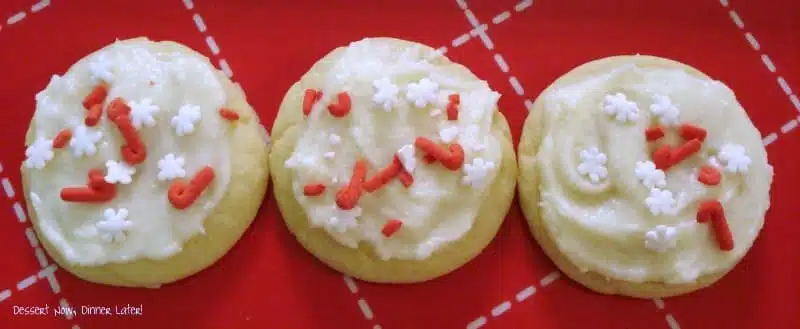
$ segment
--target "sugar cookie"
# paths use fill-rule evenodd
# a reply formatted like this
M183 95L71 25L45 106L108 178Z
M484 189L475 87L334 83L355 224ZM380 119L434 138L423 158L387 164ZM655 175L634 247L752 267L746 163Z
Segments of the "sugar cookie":
M189 276L211 265L229 250L253 220L267 187L268 137L241 89L210 64L208 59L186 47L173 42L153 42L143 38L116 42L89 55L75 64L62 76L54 76L46 88L36 95L37 107L26 136L26 158L22 164L23 183L29 211L35 230L45 249L62 268L86 280L115 286L154 287Z
M446 274L474 258L494 237L512 201L516 176L515 159L507 123L497 108L498 94L462 66L451 62L433 49L416 43L388 38L370 38L334 50L314 65L286 94L273 128L274 143L270 158L276 198L287 225L302 245L320 260L337 270L366 281L400 283L425 281Z
M524 126L519 152L521 204L535 238L558 267L574 280L597 292L647 298L684 294L710 285L731 270L751 247L761 228L769 205L769 192L773 174L760 135L730 89L723 84L684 64L661 58L645 56L618 56L594 61L576 68L553 83L538 99Z

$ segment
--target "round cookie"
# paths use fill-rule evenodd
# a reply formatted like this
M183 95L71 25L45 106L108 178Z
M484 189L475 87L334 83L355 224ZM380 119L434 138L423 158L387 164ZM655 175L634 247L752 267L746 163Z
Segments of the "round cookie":
M54 76L46 88L36 96L37 107L25 139L26 158L22 165L23 185L33 227L48 254L64 269L85 280L108 285L152 288L184 278L211 266L235 244L255 217L267 188L268 176L268 136L240 87L211 65L207 58L182 45L167 41L157 42L137 38L118 42L101 49L75 63L63 76Z
M508 124L496 106L499 96L463 66L453 63L429 47L412 42L388 38L368 38L334 50L319 61L287 92L272 130L274 142L270 157L275 196L286 224L302 245L320 260L340 272L367 281L389 283L407 283L425 281L447 274L474 258L494 237L512 201L516 179L516 166Z
M668 297L687 293L709 286L729 272L749 250L763 225L764 215L770 205L769 192L773 174L760 135L728 86L682 63L652 56L618 56L598 60L579 66L557 80L540 95L524 125L518 152L520 169L519 188L521 205L533 235L545 252L566 275L593 291L642 298Z

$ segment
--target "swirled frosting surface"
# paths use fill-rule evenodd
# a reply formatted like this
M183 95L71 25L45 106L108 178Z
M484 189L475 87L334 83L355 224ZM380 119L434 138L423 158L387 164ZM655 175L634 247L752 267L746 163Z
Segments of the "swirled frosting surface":
M764 215L769 206L769 189L773 176L760 136L730 89L720 82L691 75L679 69L637 67L633 65L619 65L612 69L586 76L579 81L558 84L543 95L544 105L542 143L536 156L541 185L541 204L543 224L561 252L582 271L592 271L614 279L636 282L657 282L680 283L692 282L700 276L728 269L743 256L752 244L763 224ZM683 123L704 129L708 133L700 150L674 166L660 172L652 166L653 152L666 143L676 148L687 141L679 133ZM718 200L723 206L726 219L735 244L731 251L720 250L711 224L697 222L698 206L706 200ZM699 169L706 164L721 173L721 182L714 187L698 181ZM660 125L665 135L650 142L645 137L646 129Z
M62 76L54 76L48 86L36 96L37 106L27 138L29 144L24 165L28 175L27 188L40 231L68 262L88 266L127 262L139 259L164 259L181 251L184 242L195 235L204 233L203 222L224 194L230 177L227 130L229 123L216 113L226 102L226 93L215 69L201 56L141 39L115 42L78 62ZM119 96L133 108L130 115L147 150L147 159L136 166L125 165L119 150L125 141L117 128L104 113L96 125L87 127L84 121L87 111L82 104L83 99L102 81L108 84L108 92L103 107ZM168 202L167 192L171 181L178 178L190 179L204 166L213 167L215 179L191 207L182 210L176 209ZM59 195L63 188L87 186L87 174L92 168L104 171L106 182L114 182L117 192L111 201L100 203L65 202ZM61 130L72 131L70 142L62 148L53 149L49 146ZM178 113L188 108L191 115ZM47 160L48 148L52 155Z
M306 86L322 91L323 96L313 107L311 113L299 125L300 133L293 152L285 164L292 169L295 196L310 220L312 227L322 227L339 243L356 249L361 242L371 245L379 257L386 259L425 259L443 246L464 236L472 227L483 199L496 175L502 155L499 142L490 132L499 94L491 90L486 83L465 75L448 62L436 64L429 60L437 56L431 50L421 47L402 47L377 39L365 39L353 43L326 61L307 77ZM405 159L404 164L414 163L410 172L415 182L407 188L396 178L373 193L364 192L354 209L342 210L335 201L336 193L350 180L356 160L363 159L368 163L367 179L391 163L396 154ZM449 170L437 163L428 164L423 161L423 154L413 146L417 137L424 137L442 145L457 143L464 148L464 165L456 170ZM336 102L336 95L341 92L348 93L352 101L351 111L344 117L333 117L326 107ZM445 111L449 95L461 96L458 120L448 120ZM328 187L321 196L305 196L303 188L307 184L323 184ZM390 237L382 233L389 219L402 220L402 227Z

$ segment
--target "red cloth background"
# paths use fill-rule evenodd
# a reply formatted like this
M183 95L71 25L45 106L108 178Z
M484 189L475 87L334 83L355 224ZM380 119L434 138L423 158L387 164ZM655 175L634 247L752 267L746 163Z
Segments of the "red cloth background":
M3 107L0 122L2 179L9 179L11 189L0 197L0 245L5 253L0 260L0 328L386 328L464 328L483 315L486 328L731 328L800 328L800 243L796 186L800 181L800 168L795 150L800 147L800 129L793 129L800 110L800 101L793 105L789 86L800 89L800 1L689 0L538 0L518 12L516 0L476 0L460 1L318 1L314 0L244 1L196 0L191 6L180 0L148 1L56 1L33 13L34 0L3 0L0 5L0 103ZM562 276L546 286L539 281L556 269L531 239L517 205L513 207L496 239L478 258L452 274L429 283L403 286L376 285L358 282L354 293L339 274L331 271L305 252L286 230L271 196L267 198L257 219L235 248L213 267L189 279L155 290L113 288L84 282L57 268L52 283L44 276L24 288L26 278L54 265L47 259L39 259L25 233L31 223L19 220L12 207L23 200L18 166L24 157L23 136L34 109L34 94L45 87L52 73L63 73L74 61L114 40L139 36L180 41L218 61L224 58L269 128L284 92L316 60L335 47L368 36L393 36L446 47L448 56L466 65L504 95L500 103L517 139L526 113L525 100L531 100L555 78L581 63L609 55L639 53L669 57L692 65L731 85L768 143L768 152L776 173L766 225L754 248L732 272L715 286L696 293L659 302L602 296L590 293ZM143 317L81 315L80 306L118 306L143 305ZM471 14L486 28L492 50L477 37L471 37L462 45L453 48L453 41L473 29ZM50 316L14 316L14 306L51 305ZM52 308L63 300L80 312L73 318L52 315ZM536 293L519 303L514 295L532 284ZM510 69L506 74L496 65L494 54L501 54ZM495 317L491 309L509 300L511 308ZM201 16L208 30L200 33L193 20L195 13ZM515 76L525 90L518 96L508 80ZM25 19L12 24L4 19L24 10ZM221 52L213 54L205 42L212 35ZM496 25L491 20L507 10L511 16ZM765 54L776 69L774 73L763 61ZM748 41L745 33L751 33L758 46ZM366 316L358 303L371 309Z

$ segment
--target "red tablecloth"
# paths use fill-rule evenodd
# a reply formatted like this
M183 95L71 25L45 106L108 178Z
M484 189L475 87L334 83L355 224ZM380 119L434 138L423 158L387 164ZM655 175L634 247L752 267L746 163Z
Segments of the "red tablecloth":
M0 328L423 328L800 328L800 226L795 185L800 183L800 168L795 149L800 148L800 129L796 129L800 104L794 92L800 90L800 1L689 0L561 0L377 1L259 0L69 1L3 0L0 5L0 102L3 106L0 127L1 146L0 243L4 251L0 264ZM215 266L187 280L155 290L113 288L84 282L57 268L41 251L25 218L18 165L24 158L23 136L34 108L34 94L46 86L51 74L64 72L72 62L114 40L139 36L175 40L191 46L232 70L234 80L241 83L267 127L271 125L283 93L314 61L333 48L367 36L394 36L446 48L449 57L466 65L503 94L501 106L518 138L528 102L559 75L586 61L609 55L639 53L670 57L692 65L731 85L763 134L776 175L766 227L752 250L736 269L714 287L687 296L654 301L609 297L590 293L559 275L531 238L517 205L512 209L495 241L475 260L454 273L429 283L401 287L349 282L314 259L299 246L285 228L271 196L267 198L257 219L236 247ZM81 306L123 306L127 304L144 307L142 316L82 316ZM14 315L15 306L51 306L49 316ZM53 315L55 306L70 304L79 314L70 317ZM219 52L210 49L207 38L213 38Z

